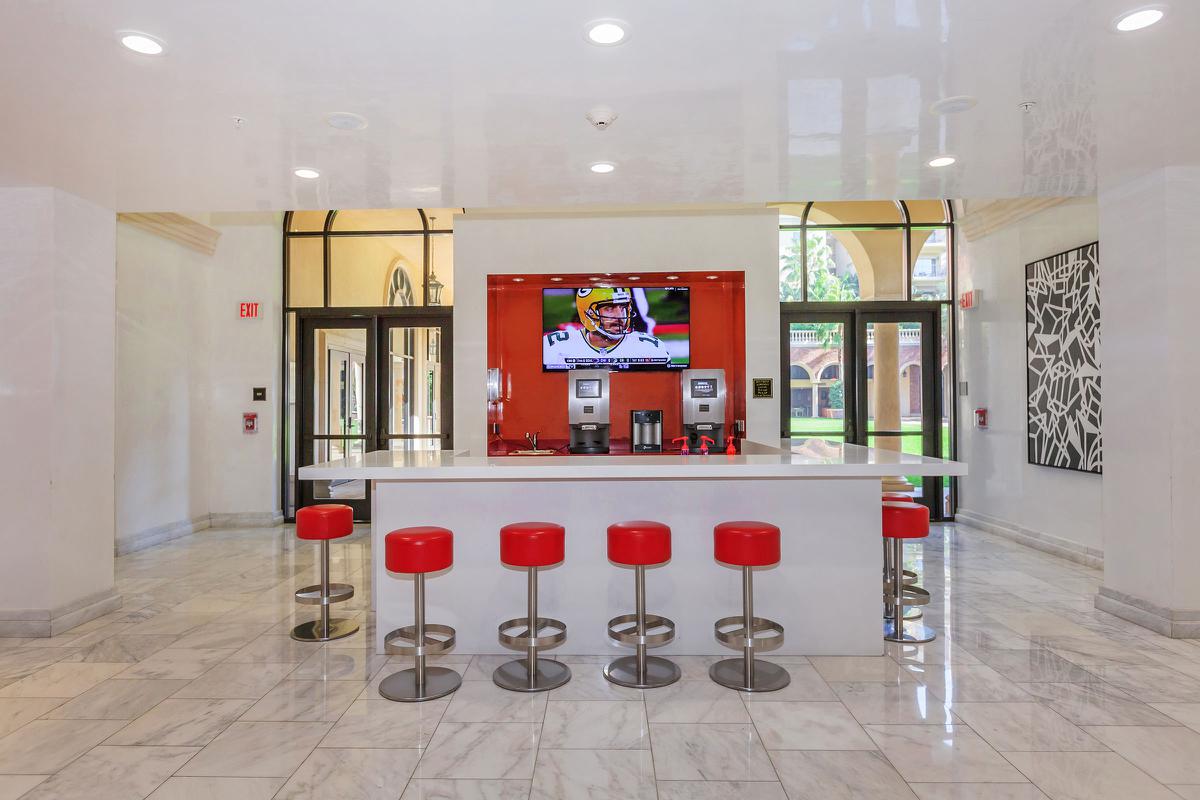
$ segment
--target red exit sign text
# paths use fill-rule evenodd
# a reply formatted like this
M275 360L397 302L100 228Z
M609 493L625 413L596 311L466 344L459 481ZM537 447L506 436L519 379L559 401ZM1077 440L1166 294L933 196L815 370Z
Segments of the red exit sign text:
M239 305L239 318L258 318L260 304L257 302L241 302Z

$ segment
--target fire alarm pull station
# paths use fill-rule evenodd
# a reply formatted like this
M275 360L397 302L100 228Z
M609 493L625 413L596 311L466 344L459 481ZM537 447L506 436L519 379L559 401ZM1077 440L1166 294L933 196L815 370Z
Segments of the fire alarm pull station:
M974 413L975 427L981 429L988 429L988 408L975 408Z
M243 414L243 434L256 434L258 431L258 424L257 413L247 412Z

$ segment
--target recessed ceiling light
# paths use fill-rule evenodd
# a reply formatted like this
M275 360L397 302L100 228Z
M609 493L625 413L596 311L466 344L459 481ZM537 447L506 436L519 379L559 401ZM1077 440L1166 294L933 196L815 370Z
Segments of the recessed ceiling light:
M320 177L320 173L318 170L311 168L305 168L303 167L294 169L293 173L296 177L308 180L316 179Z
M666 278L668 280L678 280L680 276L676 275L667 275Z
M936 168L946 167L956 163L956 157L949 155L940 155L928 161L928 166Z
M975 97L968 95L958 95L944 98L933 103L930 107L930 113L937 115L945 115L961 113L965 112L975 107L978 101Z
M519 277L515 277L511 280L516 283L520 283L525 281L525 278Z
M1129 32L1147 28L1161 21L1165 14L1165 7L1160 5L1155 5L1139 8L1125 13L1116 18L1113 23L1113 27L1119 32Z
M623 43L628 38L627 26L623 21L612 19L604 19L591 22L585 27L585 37L590 43L600 46L613 46Z
M339 130L344 130L348 131L361 130L367 127L368 123L366 119L360 115L350 112L332 112L326 116L325 120L329 126Z
M606 174L611 173L615 170L616 166L613 162L594 162L588 167L592 172L598 174Z
M561 277L552 277L549 279L553 282L562 282L564 279Z
M144 55L161 55L165 50L165 44L157 38L144 33L131 31L119 32L121 44L131 51Z

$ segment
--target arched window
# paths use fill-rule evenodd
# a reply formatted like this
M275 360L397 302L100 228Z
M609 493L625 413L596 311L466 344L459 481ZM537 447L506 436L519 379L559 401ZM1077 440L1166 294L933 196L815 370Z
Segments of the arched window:
M392 269L391 276L388 283L387 294L387 305L391 307L400 306L414 306L414 294L412 282L403 263L398 258Z
M821 380L838 380L841 376L840 364L834 363L828 365L821 370L820 377Z
M794 381L800 381L811 380L811 376L804 366L796 364L792 364L790 367L790 378Z

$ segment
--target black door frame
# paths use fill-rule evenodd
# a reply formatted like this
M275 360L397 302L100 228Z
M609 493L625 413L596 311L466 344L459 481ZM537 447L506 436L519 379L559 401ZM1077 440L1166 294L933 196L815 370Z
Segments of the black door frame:
M408 440L434 437L389 433L384 415L390 390L390 382L380 380L380 376L388 374L388 334L395 327L435 327L439 329L439 354L441 373L441 449L453 447L453 307L326 308L296 310L297 351L296 430L295 470L314 463L312 442L324 440L362 440L365 452L388 448L390 440ZM315 388L314 331L319 328L357 329L366 330L366 352L364 363L363 434L355 436L315 433L312 400ZM371 491L368 481L363 498L338 501L352 507L356 521L370 521ZM329 501L312 497L312 481L297 479L296 508Z
M814 302L781 304L780 330L781 352L781 387L790 387L790 325L795 322L838 323L843 324L843 375L844 407L846 411L843 432L846 443L866 445L870 436L902 436L902 431L868 431L867 352L867 324L917 322L922 325L921 349L922 451L927 456L941 458L942 394L940 390L941 372L938 356L941 337L941 303L922 301L861 301L857 302ZM945 477L925 477L922 482L922 496L914 499L929 507L932 520L948 519L942 504L942 482L953 480ZM781 438L791 438L791 390L781 394Z

